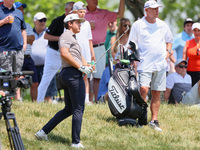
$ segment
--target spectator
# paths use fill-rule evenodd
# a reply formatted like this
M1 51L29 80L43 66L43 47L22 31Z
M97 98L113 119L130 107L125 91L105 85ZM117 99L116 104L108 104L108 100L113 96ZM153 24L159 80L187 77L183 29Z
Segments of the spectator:
M140 61L137 66L137 71L139 75L140 93L142 98L146 101L146 97L151 83L151 89L152 97L150 106L151 114L151 121L149 122L149 126L154 129L158 131L162 131L159 125L157 118L161 100L160 95L161 91L166 91L166 69L167 65L166 58L167 54L171 49L173 38L170 30L166 23L158 18L160 5L156 1L152 0L148 1L144 4L145 11L147 15L133 23L130 33L129 41L135 42L139 49Z
M192 86L194 86L200 79L200 23L195 23L192 25L192 29L194 36L194 38L190 40L186 41L186 43L183 52L183 58L184 60L188 60L188 64L187 73L191 76L192 80Z
M190 40L195 37L193 36L192 32L192 28L193 20L191 18L187 18L184 22L183 27L184 25L184 30L176 36L174 37L172 49L173 50L176 52L176 57L175 57L178 61L178 59L182 59L183 55L183 49L187 40Z
M169 100L168 102L172 104L176 104L181 102L181 103L189 105L199 104L200 102L200 91L199 84L200 86L200 81L198 81L192 88L192 81L190 75L189 76L186 72L187 66L187 61L180 59L178 60L177 60L175 64L175 68L176 72L171 74L167 77L165 96L165 101Z
M112 37L114 37L116 36L117 28L118 30L117 24L117 20L114 21L109 23L108 22L108 26L109 30L107 31L106 38L104 45L105 45L105 49L108 50L110 47L112 45L111 42ZM111 50L109 50L110 51L106 53L106 66L108 66L108 60L109 62L108 57L108 53L111 58ZM115 39L117 38L113 38Z
M120 0L119 8L118 12L111 12L107 10L97 8L98 4L98 0L86 0L88 5L87 6L86 14L85 19L89 21L91 26L93 39L92 41L93 43L94 51L96 59L97 60L100 58L105 51L105 48L104 43L106 38L106 34L108 25L109 22L113 22L114 21L118 18L122 18L124 14L125 6L125 0ZM96 64L96 68L97 72L93 74L93 89L95 100L96 101L97 101L97 97L100 79L105 68L106 58L105 56L100 59L100 61Z
M80 32L80 23L84 21L84 18L79 18L77 14L71 14L66 16L64 20L66 31L60 36L59 43L60 51L62 62L62 70L60 73L60 78L63 84L64 88L64 94L65 108L57 113L42 129L43 130L38 131L35 135L38 139L43 139L47 140L47 134L51 132L60 122L72 115L72 142L71 147L80 148L85 148L80 142L80 136L82 121L82 117L84 110L85 92L85 88L84 81L82 77L82 73L88 74L92 68L88 66L87 62L82 56L80 47L75 37L75 34Z
M27 44L26 26L22 12L14 7L13 4L14 4L14 0L12 1L8 0L4 0L4 2L0 7L0 67L6 70L12 71L15 72L19 72L21 71L24 59L24 51L26 50ZM19 90L16 91L16 97L15 97L18 101L21 98ZM13 61L13 59L15 60L17 61ZM16 80L18 79L17 77Z
M119 60L120 58L119 59L120 53L119 55L120 51L120 45L125 46L127 43L129 36L130 32L130 28L116 43L117 44L113 45L112 49L111 47L112 56L115 60ZM111 43L114 43L116 40L117 39L127 30L127 27L131 28L129 27L131 27L130 22L131 21L127 18L121 18L119 24L118 29L116 35L116 37L111 38Z
M61 62L58 44L59 36L63 33L64 29L63 21L65 17L72 9L74 2L67 2L65 5L65 14L54 19L51 23L51 24L48 28L44 36L44 38L48 40L48 46L46 54L44 70L43 76L38 88L38 92L37 101L39 102L44 101L45 94L47 90L47 88L53 78L61 67Z
M37 77L36 81L40 84L43 73L44 65L46 57L47 54L46 54L48 43L48 41L44 39L44 37L46 30L46 22L47 18L45 14L43 12L39 12L35 14L34 19L34 24L35 26L33 30L34 31L35 39L35 40L32 45L32 52L31 56L34 62L37 72ZM50 85L47 85L48 90L46 92L45 90L46 97L45 95L45 99L47 102L51 102L52 101L51 97L56 95L57 93L56 82L56 78L54 77Z
M92 36L91 29L90 25L88 21L86 21L82 23L81 24L80 32L76 34L76 37L81 48L82 52L82 54L84 58L87 62L87 63L91 64L91 61L96 61L92 42ZM73 6L72 12L75 13L77 13L79 16L79 18L84 18L85 16L86 9L84 3L79 1L80 2L76 2ZM87 75L85 75L83 79L84 79L86 92L85 100L86 104L90 105L93 103L89 101L89 85L87 77Z
M32 101L36 101L37 97L37 88L38 86L37 75L36 71L37 72L35 67L34 62L31 57L31 53L32 51L31 46L33 43L33 42L35 39L34 33L32 28L30 24L26 23L27 41L27 48L24 54L24 61L23 65L22 70L29 70L34 72L34 74L32 76L32 85L30 91L30 93ZM15 2L14 6L18 9L24 14L24 9L28 6L25 4L20 3L22 2Z
M185 45L186 41L192 39L194 37L192 33L192 28L193 20L191 18L187 18L184 22L183 26L184 28L184 30L176 36L174 38L172 48L174 51L173 55L174 59L175 60L168 59L168 73L172 73L175 72L174 61L176 61L176 59L182 59L183 55L183 49Z

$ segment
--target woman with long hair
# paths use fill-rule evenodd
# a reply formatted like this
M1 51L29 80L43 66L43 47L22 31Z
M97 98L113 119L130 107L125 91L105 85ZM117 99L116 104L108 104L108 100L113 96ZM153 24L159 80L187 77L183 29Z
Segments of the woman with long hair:
M130 29L131 25L130 24L130 20L127 18L121 18L119 23L118 28L116 35L116 36L111 38L111 45L126 31L128 26L129 26L129 30L120 38L121 39L117 41L116 44L115 44L111 47L111 51L112 57L116 60L120 59L119 58L117 53L119 52L120 46L120 45L124 45L122 46L126 45L127 42L129 37Z

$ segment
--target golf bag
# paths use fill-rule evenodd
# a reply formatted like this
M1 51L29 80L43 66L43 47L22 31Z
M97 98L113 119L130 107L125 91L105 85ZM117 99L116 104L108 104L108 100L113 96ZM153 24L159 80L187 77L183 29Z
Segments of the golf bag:
M111 113L117 118L119 125L124 125L128 124L133 125L139 124L140 125L146 125L147 123L147 109L148 105L147 104L142 98L138 90L138 86L133 66L130 66L130 61L139 60L138 56L136 53L136 51L129 55L127 50L122 52L122 53L124 57L120 62L115 68L116 68L114 72L110 69L111 76L108 86L108 103ZM113 65L110 64L109 68ZM129 43L130 45L134 43Z

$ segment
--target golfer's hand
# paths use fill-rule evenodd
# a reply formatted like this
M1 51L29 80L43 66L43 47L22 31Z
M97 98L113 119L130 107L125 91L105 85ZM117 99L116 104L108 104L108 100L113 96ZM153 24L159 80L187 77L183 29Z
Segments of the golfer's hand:
M82 66L82 64L80 68L77 69L80 71L85 74L89 74L93 69L92 68L87 66Z

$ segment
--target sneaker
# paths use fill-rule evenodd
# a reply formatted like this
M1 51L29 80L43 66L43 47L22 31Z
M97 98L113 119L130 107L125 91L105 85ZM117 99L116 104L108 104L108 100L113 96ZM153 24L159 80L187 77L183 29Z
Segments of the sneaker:
M77 143L77 144L72 143L71 146L73 148L84 148L82 149L86 148L80 143Z
M89 101L88 101L84 103L88 105L93 105L93 103Z
M52 104L58 104L58 101L56 100L52 100Z
M162 132L162 130L159 125L158 120L154 120L154 122L151 122L150 120L149 125L152 129L156 129L154 130L158 131Z
M43 139L47 141L48 141L47 134L42 130L40 130L34 135L38 138L36 139L43 140Z

